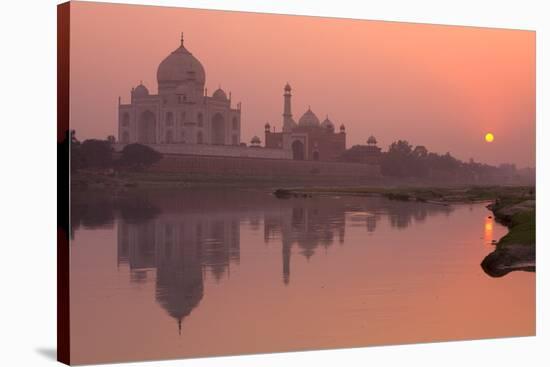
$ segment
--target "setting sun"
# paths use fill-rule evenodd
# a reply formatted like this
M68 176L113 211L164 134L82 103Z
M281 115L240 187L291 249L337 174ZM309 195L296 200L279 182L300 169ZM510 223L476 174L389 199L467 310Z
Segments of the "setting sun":
M494 135L491 133L487 133L485 136L485 141L491 143L489 142L493 142L494 138Z

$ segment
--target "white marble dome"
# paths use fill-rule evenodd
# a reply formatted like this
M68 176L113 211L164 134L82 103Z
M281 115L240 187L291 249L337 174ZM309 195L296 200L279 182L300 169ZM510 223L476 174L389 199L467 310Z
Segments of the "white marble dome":
M204 87L205 81L205 72L204 68L198 59L196 58L184 47L182 42L179 48L178 48L165 58L159 65L157 71L157 80L159 84L173 84L177 85L187 81L195 81L199 86Z
M308 108L308 109L302 116L299 120L298 125L298 126L303 127L307 127L318 126L320 125L320 121L310 108Z

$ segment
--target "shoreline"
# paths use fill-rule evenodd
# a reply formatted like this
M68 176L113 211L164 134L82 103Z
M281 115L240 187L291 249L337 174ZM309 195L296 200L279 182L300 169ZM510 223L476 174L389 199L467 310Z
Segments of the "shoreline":
M484 271L489 275L493 277L501 277L513 271L521 271L536 272L536 204L535 200L526 200L521 202L502 204L497 201L489 205L488 209L492 211L497 221L508 228L508 233L497 242L495 251L486 256L481 264Z

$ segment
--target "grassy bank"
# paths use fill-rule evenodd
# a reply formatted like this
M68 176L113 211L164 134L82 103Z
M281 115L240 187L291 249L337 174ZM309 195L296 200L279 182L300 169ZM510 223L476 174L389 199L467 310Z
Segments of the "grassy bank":
M489 207L493 212L497 220L508 227L509 231L506 235L502 237L496 245L496 249L483 260L481 264L486 273L492 276L497 277L503 276L512 271L518 270L529 271L535 271L536 267L536 202L534 196L526 200L519 200L516 198L500 198L491 205Z

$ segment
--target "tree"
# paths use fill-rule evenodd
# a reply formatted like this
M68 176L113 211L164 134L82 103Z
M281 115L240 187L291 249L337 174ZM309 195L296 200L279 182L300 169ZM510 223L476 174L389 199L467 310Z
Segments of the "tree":
M109 142L105 140L89 139L81 143L79 148L80 152L83 162L84 167L93 168L107 168L112 167L112 154L113 150Z
M75 172L79 169L84 167L85 165L84 159L82 155L81 148L81 144L76 137L75 130L68 130L64 139L63 144L66 145L67 152L69 153L70 167L70 172Z
M132 143L134 144L129 144L124 147L121 153L121 156L119 160L119 165L123 167L135 169L141 169L150 166L158 161L162 158L162 154L156 151L148 146L136 143Z
M412 146L405 140L398 140L390 145L387 153L384 154L381 161L381 170L384 175L398 177L405 177L414 176L414 168L412 164L414 158L412 155Z
M399 140L396 142L394 142L389 146L388 151L389 154L393 154L403 156L407 156L411 154L412 152L412 145L409 144L408 141L404 140Z
M350 148L346 150L340 155L339 161L360 163L365 161L365 158L369 153L368 147L364 145L355 145Z
M416 146L412 152L413 156L416 158L423 158L427 157L428 153L427 147L419 145L417 146Z

